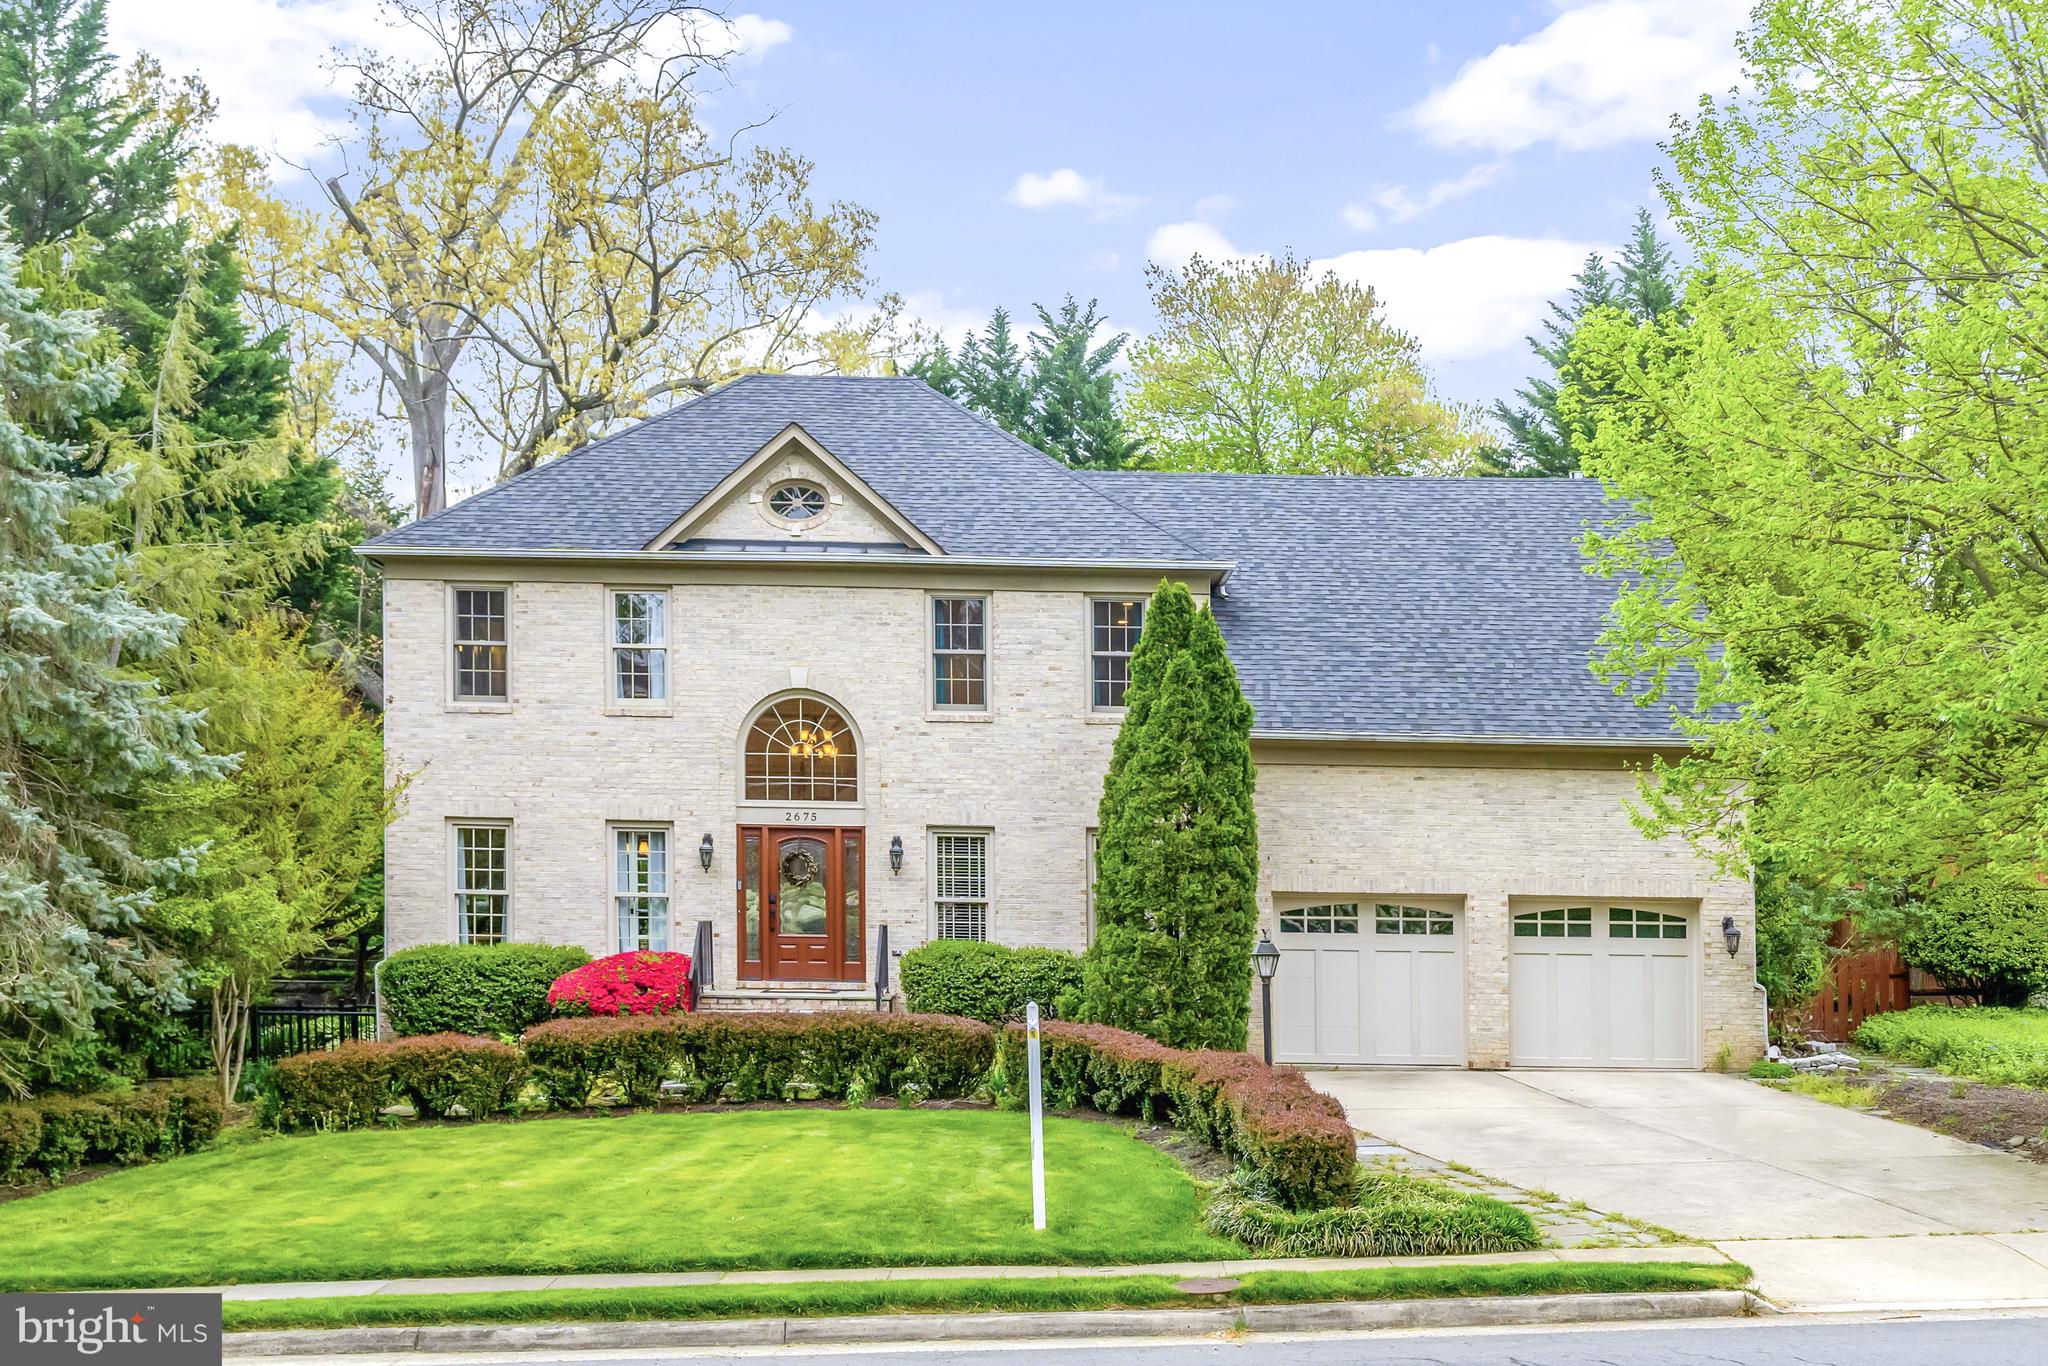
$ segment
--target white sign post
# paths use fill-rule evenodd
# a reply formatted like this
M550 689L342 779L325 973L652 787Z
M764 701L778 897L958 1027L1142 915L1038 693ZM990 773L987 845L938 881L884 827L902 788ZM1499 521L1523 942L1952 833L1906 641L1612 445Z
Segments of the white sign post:
M1034 1229L1044 1231L1047 1225L1045 1196L1040 1026L1038 1005L1033 1001L1027 1003L1026 1016L1030 1126Z

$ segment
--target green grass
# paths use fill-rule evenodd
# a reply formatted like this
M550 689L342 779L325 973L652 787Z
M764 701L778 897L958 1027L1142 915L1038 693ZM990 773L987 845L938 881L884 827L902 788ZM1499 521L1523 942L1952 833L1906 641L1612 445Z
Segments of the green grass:
M933 1312L1037 1312L1224 1304L1270 1304L1326 1301L1721 1289L1741 1286L1751 1274L1746 1267L1725 1263L1550 1263L1378 1269L1344 1272L1262 1272L1246 1277L1235 1294L1192 1301L1165 1276L817 1283L356 1297L227 1302L223 1324L228 1331L553 1321L601 1322Z
M1847 1081L1824 1075L1798 1075L1786 1081L1770 1083L1780 1089L1804 1095L1825 1103L1853 1109L1866 1107L1872 1103L1872 1093L1869 1089Z
M268 1138L125 1171L0 1206L0 1286L12 1290L458 1275L957 1264L1121 1264L1240 1256L1241 1249L1201 1231L1198 1188L1176 1161L1109 1123L1047 1120L1049 1232L1031 1230L1026 1116L1010 1112L799 1109L585 1118Z
M1872 1017L1856 1030L1855 1042L1886 1056L1937 1068L1944 1072L1993 1085L2048 1086L2048 1010L1925 1006Z

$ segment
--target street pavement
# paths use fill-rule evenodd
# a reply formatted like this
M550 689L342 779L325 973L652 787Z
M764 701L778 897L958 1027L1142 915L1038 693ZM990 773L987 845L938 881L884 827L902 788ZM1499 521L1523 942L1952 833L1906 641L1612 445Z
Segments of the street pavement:
M904 1362L920 1366L1788 1366L1927 1366L1935 1361L1981 1366L2048 1366L2048 1319L2013 1315L1872 1320L1837 1318L1809 1321L1757 1319L1695 1324L1525 1331L1514 1330L1243 1339L1163 1344L1108 1343L1047 1346L1020 1344L868 1348L821 1352L772 1349L745 1353L637 1353L559 1358L564 1361L617 1361L684 1366L730 1363L734 1366L843 1366L862 1361ZM524 1353L513 1356L479 1355L445 1359L469 1366L535 1366L546 1354Z

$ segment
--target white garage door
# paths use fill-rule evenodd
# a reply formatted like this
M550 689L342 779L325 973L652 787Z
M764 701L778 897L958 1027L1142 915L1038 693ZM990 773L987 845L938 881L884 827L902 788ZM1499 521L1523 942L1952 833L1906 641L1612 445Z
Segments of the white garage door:
M1275 941L1283 956L1273 986L1276 1061L1343 1064L1461 1064L1464 1060L1461 914L1449 909L1369 901L1342 901L1281 909Z
M1518 902L1511 927L1511 1064L1519 1066L1697 1068L1697 982L1694 955L1696 916L1686 911L1615 903L1560 904L1522 910Z

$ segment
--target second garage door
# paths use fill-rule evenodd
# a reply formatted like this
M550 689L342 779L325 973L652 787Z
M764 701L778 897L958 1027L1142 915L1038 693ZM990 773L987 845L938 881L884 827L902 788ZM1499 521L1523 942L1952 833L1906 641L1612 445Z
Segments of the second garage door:
M1273 985L1276 1061L1301 1063L1425 1065L1462 1063L1465 1057L1463 1019L1462 914L1452 908L1360 899L1280 908L1277 917L1281 963Z
M1517 902L1511 920L1511 1064L1519 1066L1697 1068L1696 914L1688 908L1654 903L1529 904Z

